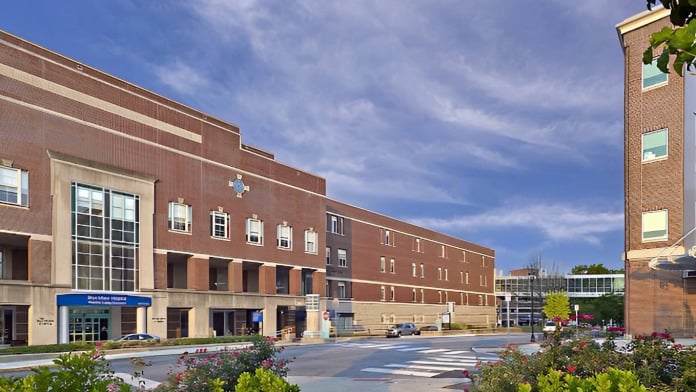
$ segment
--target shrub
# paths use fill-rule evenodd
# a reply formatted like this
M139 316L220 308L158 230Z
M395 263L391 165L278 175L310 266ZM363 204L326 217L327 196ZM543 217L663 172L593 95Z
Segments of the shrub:
M64 354L53 361L58 368L53 370L44 367L33 370L34 373L24 378L0 378L0 391L6 392L61 391L80 392L107 391L112 392L116 391L125 392L131 391L131 386L120 378L116 377L100 351L95 350L89 353L85 352L77 354Z
M278 359L278 355L283 348L274 345L276 339L257 336L252 338L253 345L244 349L223 351L202 357L191 356L186 353L179 358L177 366L184 369L177 371L172 371L167 381L157 387L155 391L164 392L175 391L208 392L213 391L212 381L217 380L224 382L223 391L233 391L241 374L255 372L257 368L265 368L277 376L285 377L288 371L287 366L289 361L285 359Z
M283 378L278 376L271 371L265 368L257 368L254 374L248 373L244 373L240 376L234 392L300 392L300 387L294 384L290 384Z
M627 391L636 392L647 391L646 387L641 385L636 375L629 371L624 371L610 368L608 372L599 374L588 378L581 378L575 375L556 370L551 370L545 375L541 375L535 387L528 383L522 384L518 387L518 392L529 392L533 391L546 392L554 392L558 391L571 392L586 392L591 391L602 392Z

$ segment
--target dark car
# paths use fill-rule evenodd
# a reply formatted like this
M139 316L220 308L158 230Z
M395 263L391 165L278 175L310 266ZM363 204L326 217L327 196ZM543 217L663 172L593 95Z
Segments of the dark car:
M418 329L418 333L416 334L419 334L424 331L438 331L438 327L434 325L426 325L428 326L423 326Z
M160 337L154 335L143 333L137 333L133 334L130 334L124 335L113 340L118 341L151 341L158 342L160 341Z
M417 334L417 329L413 323L401 323L394 326L386 330L386 337L399 337L403 335L413 335Z

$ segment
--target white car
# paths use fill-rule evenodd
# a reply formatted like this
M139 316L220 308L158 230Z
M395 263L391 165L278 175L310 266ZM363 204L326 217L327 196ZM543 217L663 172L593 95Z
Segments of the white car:
M547 321L544 326L542 330L545 333L551 332L552 333L556 331L556 323L553 321ZM562 330L562 327L559 327L559 331Z

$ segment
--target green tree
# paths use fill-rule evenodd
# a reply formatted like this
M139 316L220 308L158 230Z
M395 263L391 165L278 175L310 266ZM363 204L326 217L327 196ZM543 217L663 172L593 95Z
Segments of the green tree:
M696 59L696 0L647 0L647 5L650 10L659 1L665 8L670 10L670 20L674 27L665 27L660 31L652 34L650 38L650 45L643 54L643 60L644 64L650 64L656 56L655 51L660 53L657 59L657 66L662 72L669 73L669 67L670 59L673 59L672 68L682 77L684 69L691 70L694 66Z
M565 292L558 291L547 294L545 301L545 304L542 309L547 318L554 320L558 324L563 320L568 318L570 314L569 298Z
M623 324L624 320L624 297L620 295L607 294L595 299L591 302L596 323L603 319L608 323L610 319L619 324Z

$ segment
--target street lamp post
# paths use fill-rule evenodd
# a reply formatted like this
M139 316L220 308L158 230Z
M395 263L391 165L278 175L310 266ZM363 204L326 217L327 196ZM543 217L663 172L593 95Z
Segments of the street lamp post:
M535 312L534 304L534 283L536 276L534 272L529 272L530 285L531 289L531 313L530 317L531 331L531 337L530 342L534 343L536 341L534 329L534 310Z

